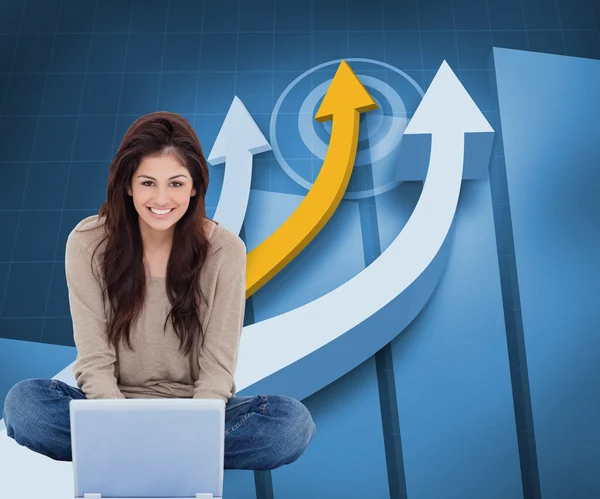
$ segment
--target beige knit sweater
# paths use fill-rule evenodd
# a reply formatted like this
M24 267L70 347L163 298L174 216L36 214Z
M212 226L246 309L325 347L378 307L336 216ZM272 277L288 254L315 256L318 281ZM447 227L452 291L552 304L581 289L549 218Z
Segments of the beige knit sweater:
M184 356L179 349L179 342L169 318L165 335L163 327L170 308L165 288L165 278L153 277L147 280L147 297L141 314L130 330L133 352L121 343L116 351L107 341L106 330L109 311L108 302L103 299L99 280L103 245L95 254L93 275L90 267L93 251L105 233L102 220L96 214L79 222L68 237L65 256L66 275L77 357L72 369L78 386L90 399L103 398L219 398L225 402L236 393L234 378L245 309L246 247L240 238L220 225L214 228L210 237L210 247L200 280L201 291L207 300L200 310L205 341L201 352L196 338L191 356Z

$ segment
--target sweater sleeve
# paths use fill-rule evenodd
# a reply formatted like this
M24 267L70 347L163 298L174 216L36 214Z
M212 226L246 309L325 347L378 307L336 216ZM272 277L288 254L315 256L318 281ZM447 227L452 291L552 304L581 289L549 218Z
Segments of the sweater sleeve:
M116 359L115 348L109 344L107 336L107 320L105 316L104 304L101 285L91 270L92 255L87 250L85 259L82 254L83 251L76 236L71 232L66 244L65 265L69 299L77 357L72 369L78 386L89 399L111 398L120 399L126 398L118 388L114 370Z
M222 266L217 275L217 282L215 296L207 326L204 331L204 343L199 355L199 378L195 383L193 398L220 398L226 403L235 393L235 386L234 377L237 364L240 339L243 327L246 298L246 249L242 242L236 259L237 263L232 268L228 265Z

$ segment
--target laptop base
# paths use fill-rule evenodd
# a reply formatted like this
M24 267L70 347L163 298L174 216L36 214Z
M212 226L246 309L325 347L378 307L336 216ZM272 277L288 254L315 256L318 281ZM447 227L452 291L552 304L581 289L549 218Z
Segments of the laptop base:
M185 498L177 498L180 499L222 499L221 497L217 497L210 493L197 493L195 497ZM84 493L83 499L102 499L101 493ZM110 498L113 499L174 499L172 498L157 498Z

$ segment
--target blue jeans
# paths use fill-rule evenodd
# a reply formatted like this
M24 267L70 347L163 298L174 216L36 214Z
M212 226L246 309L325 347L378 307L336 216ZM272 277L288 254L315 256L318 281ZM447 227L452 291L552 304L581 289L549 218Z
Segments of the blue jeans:
M225 406L225 440L224 469L269 470L295 461L302 455L315 434L316 427L308 410L302 403L290 397L277 395L233 396ZM23 446L58 461L72 461L69 402L73 399L86 399L84 392L59 380L35 378L21 381L12 387L5 399L3 415L8 436Z

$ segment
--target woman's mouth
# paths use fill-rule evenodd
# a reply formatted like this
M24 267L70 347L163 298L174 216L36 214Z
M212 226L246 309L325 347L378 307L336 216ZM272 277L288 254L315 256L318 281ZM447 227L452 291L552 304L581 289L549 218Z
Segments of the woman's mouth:
M156 218L163 219L168 217L173 210L174 209L160 210L148 207L148 209L152 216Z

